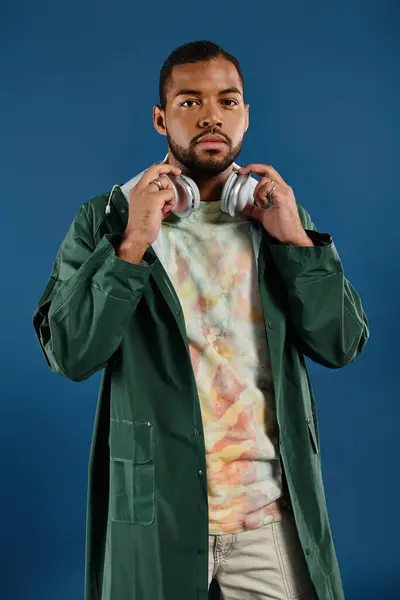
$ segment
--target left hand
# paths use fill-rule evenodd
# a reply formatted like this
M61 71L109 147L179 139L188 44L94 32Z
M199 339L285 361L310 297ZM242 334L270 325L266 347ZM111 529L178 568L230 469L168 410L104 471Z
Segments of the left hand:
M237 174L246 174L253 173L262 177L254 190L255 205L248 204L243 211L243 215L260 221L268 233L283 244L301 246L314 246L303 227L299 215L293 190L272 166L263 164L249 164L239 170ZM271 195L272 203L268 195L273 188L274 191Z

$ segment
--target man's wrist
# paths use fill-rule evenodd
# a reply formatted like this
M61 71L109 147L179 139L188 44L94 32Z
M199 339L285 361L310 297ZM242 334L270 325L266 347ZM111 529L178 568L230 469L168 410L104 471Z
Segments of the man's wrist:
M306 231L304 230L297 235L291 239L285 242L286 245L302 247L310 247L314 246L314 244L310 237L308 236Z
M125 239L123 238L116 250L117 256L122 259L133 264L140 264L142 260L147 249L147 246L142 242L132 239L127 238Z
M300 238L297 240L293 242L289 243L289 245L301 247L310 247L314 246L314 244L312 240L305 234L305 236Z

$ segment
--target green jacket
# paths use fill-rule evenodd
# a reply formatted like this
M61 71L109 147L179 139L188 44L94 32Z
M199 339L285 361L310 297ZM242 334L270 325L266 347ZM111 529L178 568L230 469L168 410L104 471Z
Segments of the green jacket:
M97 408L89 466L86 561L86 600L202 600L219 597L218 588L208 594L208 515L205 449L200 405L191 363L182 309L172 285L152 246L145 255L148 266L131 264L116 257L115 248L126 226L128 213L125 195L116 187L110 214L105 214L108 194L90 200L79 210L59 250L52 273L35 312L34 327L50 368L74 381L82 381L104 368ZM353 361L364 348L370 333L359 296L343 275L343 268L330 235L316 232L307 212L299 205L298 209L303 225L317 246L311 247L292 247L281 244L269 236L258 222L251 223L262 239L258 257L258 273L275 390L281 459L304 554L319 600L342 600L344 596L329 524L320 467L318 428L313 394L306 369L304 355L329 368L339 368Z

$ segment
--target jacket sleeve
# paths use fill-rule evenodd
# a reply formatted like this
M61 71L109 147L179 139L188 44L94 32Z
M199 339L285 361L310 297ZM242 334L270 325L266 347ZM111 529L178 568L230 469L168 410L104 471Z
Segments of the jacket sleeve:
M47 361L51 369L74 381L82 381L105 366L108 360L117 349L129 326L129 322L140 300L156 259L150 258L149 266L131 264L117 257L115 253L114 244L119 236L107 233L96 246L93 240L93 231L84 205L77 214L58 252L52 273L34 314L33 322L35 331Z
M315 362L330 368L337 368L350 364L361 352L369 339L369 330L367 318L363 310L361 300L355 289L345 277L341 261L330 235L318 232L309 215L304 208L298 205L299 214L305 230L315 245L311 247L289 246L274 242L270 243L270 247L274 261L284 282L287 291L291 318L298 336L303 353ZM267 236L271 242L273 238Z

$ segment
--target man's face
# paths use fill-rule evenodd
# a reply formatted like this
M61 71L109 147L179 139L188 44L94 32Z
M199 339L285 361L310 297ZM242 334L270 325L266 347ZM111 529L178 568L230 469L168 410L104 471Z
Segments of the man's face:
M167 137L170 151L175 160L186 167L190 173L213 176L225 171L235 160L242 148L244 135L248 127L248 113L249 105L244 104L242 84L238 72L232 63L222 58L217 58L207 63L201 62L174 66L172 73L172 80L167 89L167 103L165 113L156 106L154 112L154 123L158 131ZM224 142L211 144L201 143L201 138L208 134L222 136Z

